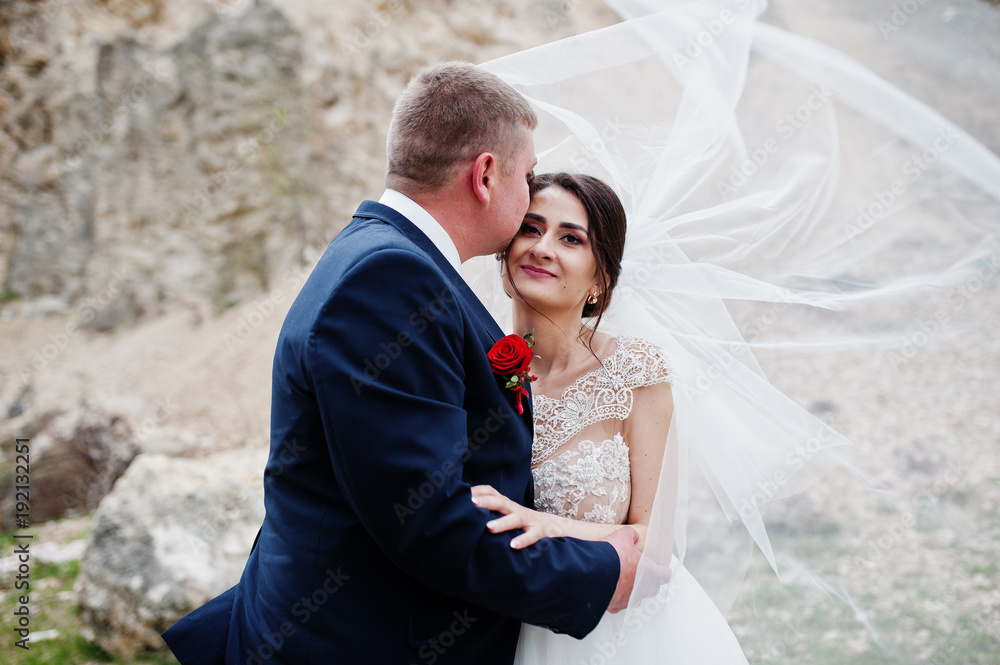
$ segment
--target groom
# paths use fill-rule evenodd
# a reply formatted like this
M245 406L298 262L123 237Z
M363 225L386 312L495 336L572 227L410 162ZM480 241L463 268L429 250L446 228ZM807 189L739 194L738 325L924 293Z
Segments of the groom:
M518 416L514 394L492 370L486 354L503 333L460 276L461 262L502 249L517 231L529 204L528 186L536 160L531 133L537 121L529 105L507 84L470 64L448 63L419 72L397 101L388 137L388 188L379 203L365 201L320 260L287 315L276 348L273 369L270 458L264 472L266 517L239 584L180 621L163 635L181 663L271 664L511 664L521 621L582 637L593 629L605 611L625 608L638 559L631 528L623 528L602 543L553 538L521 552L509 547L514 533L490 534L485 525L493 516L471 503L470 485L487 484L530 506L531 409Z

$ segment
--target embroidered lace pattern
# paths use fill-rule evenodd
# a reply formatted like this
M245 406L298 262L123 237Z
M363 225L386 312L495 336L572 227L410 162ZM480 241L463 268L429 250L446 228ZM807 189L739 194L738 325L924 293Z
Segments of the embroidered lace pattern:
M628 448L620 429L632 410L634 389L673 379L673 371L666 356L656 347L644 340L626 336L618 336L616 350L602 361L602 366L581 376L564 390L560 398L533 395L534 435L532 467L536 494L535 509L575 519L601 523L623 523L627 516L631 495L631 486ZM609 420L618 421L618 432L598 443L583 437L577 438L588 427Z

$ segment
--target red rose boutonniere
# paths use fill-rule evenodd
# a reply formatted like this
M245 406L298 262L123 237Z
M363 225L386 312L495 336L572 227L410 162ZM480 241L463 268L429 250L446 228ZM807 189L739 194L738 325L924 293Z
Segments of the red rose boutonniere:
M507 335L496 342L488 353L488 359L494 374L507 380L505 387L517 394L517 414L523 414L522 397L529 395L523 386L538 378L528 374L532 357L531 347L534 343L533 333L529 333L522 338L515 334Z

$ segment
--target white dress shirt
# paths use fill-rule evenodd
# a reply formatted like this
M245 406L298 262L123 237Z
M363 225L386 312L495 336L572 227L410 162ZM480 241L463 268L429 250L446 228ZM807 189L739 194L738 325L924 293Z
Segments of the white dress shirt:
M462 273L460 255L453 241L445 230L432 215L411 199L403 194L395 190L387 189L378 202L391 208L405 217L430 239L435 246L461 276Z

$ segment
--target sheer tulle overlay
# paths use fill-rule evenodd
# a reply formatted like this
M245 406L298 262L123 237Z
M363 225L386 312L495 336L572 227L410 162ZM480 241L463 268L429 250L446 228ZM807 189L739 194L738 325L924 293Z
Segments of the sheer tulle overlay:
M874 486L851 462L848 440L776 389L767 379L754 353L815 353L861 345L912 346L962 333L960 323L940 324L941 301L959 288L1000 273L1000 160L951 122L834 49L757 21L767 3L748 0L614 0L624 22L484 64L524 95L539 112L537 172L587 172L608 182L622 198L629 219L623 271L601 330L635 336L659 347L672 364L674 412L644 555L629 610L605 622L600 630L623 640L646 615L642 605L662 593L654 565L682 564L676 583L690 575L721 612L733 604L755 549L784 582L801 582L837 596L839 587L827 569L820 575L808 547L778 549L764 519L779 513L786 500L835 468L856 479L859 492ZM661 633L699 636L705 650L713 648L719 622L705 617L704 632L691 629L702 595L681 590L667 598ZM466 278L500 322L510 330L510 306L492 256L466 263ZM627 662L716 662L704 656L688 661L658 657ZM881 362L893 363L900 354L884 353Z

